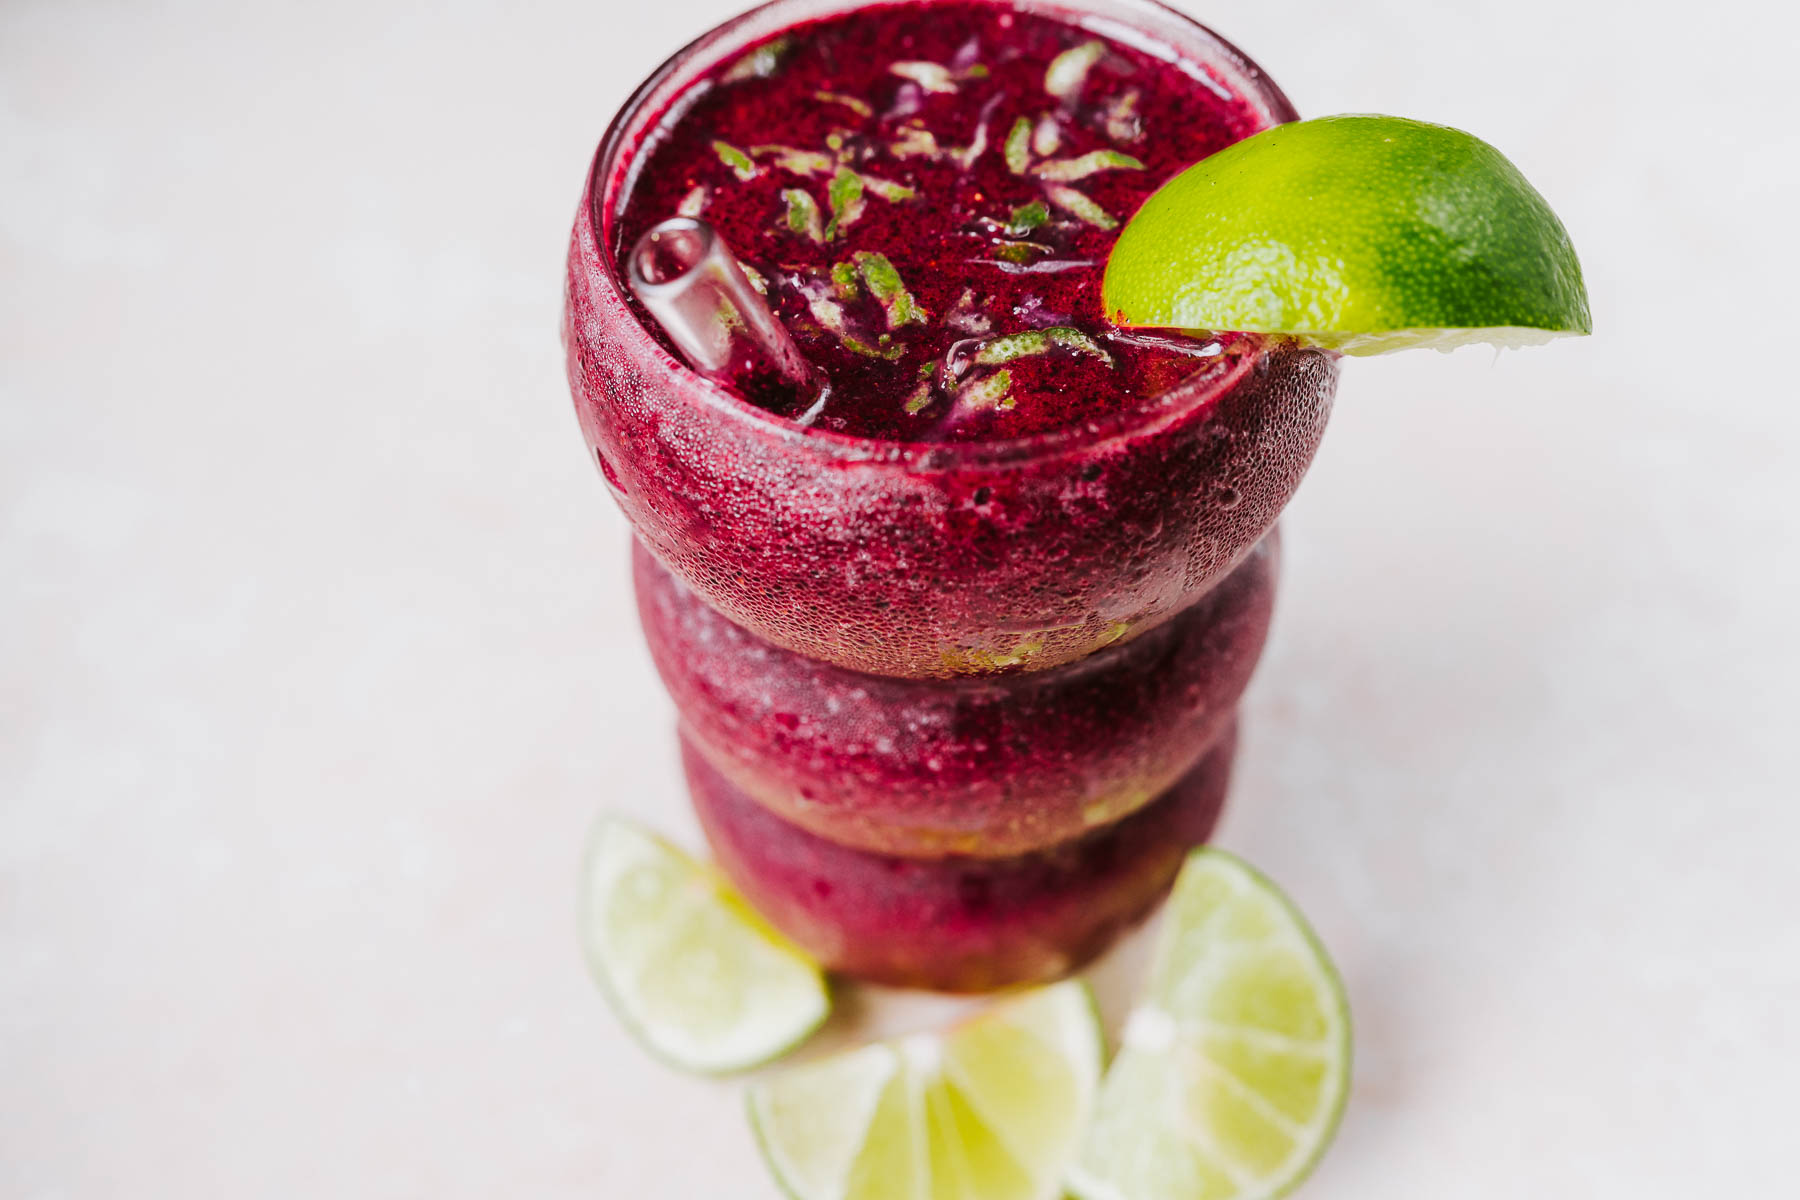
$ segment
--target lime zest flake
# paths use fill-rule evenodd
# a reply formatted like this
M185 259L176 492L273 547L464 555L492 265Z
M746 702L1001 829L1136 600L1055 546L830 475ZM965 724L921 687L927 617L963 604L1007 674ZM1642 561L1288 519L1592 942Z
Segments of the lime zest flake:
M822 243L825 239L822 215L816 200L804 188L783 189L781 195L786 204L786 225L791 232L802 235L816 243Z
M913 61L902 61L890 65L890 72L917 84L927 93L950 94L958 91L954 73L949 68L935 62Z
M841 339L843 345L853 352L865 357L890 361L896 361L904 355L904 347L897 345L873 345L861 339L845 334Z
M1047 181L1064 182L1079 180L1107 170L1142 170L1146 164L1135 157L1116 150L1102 149L1084 154L1075 158L1047 161L1040 164L1031 171L1036 176Z
M868 193L890 203L903 203L916 197L916 190L908 185L866 174L859 175Z
M828 201L832 215L822 234L825 240L834 240L839 231L859 219L865 208L864 194L865 186L861 175L844 167L840 167L828 186Z
M1041 201L1033 201L1012 210L1007 225L1007 232L1016 237L1023 236L1030 233L1048 222L1050 216L1047 206Z
M917 157L935 157L941 152L934 132L912 124L902 127L893 141L888 144L889 152L898 159Z
M908 324L926 322L927 315L907 289L898 270L885 255L869 252L858 252L854 257L856 267L864 283L886 312L888 329L896 329Z
M1119 222L1090 197L1077 189L1059 184L1052 184L1045 189L1051 203L1083 221L1100 229L1109 231L1117 228Z
M1102 41L1092 40L1057 55L1047 67L1044 85L1046 92L1058 100L1069 101L1078 96L1085 86L1089 73L1105 54L1106 48Z
M820 90L814 93L815 98L823 103L840 105L849 109L859 117L866 119L873 115L873 110L866 102L856 97L831 91Z
M809 294L806 298L810 314L824 330L841 340L845 340L847 336L848 324L842 305L826 296Z
M856 267L851 261L845 260L834 263L830 270L836 296L845 301L853 301L859 293L860 277Z
M1050 157L1061 147L1062 137L1060 125L1052 114L1045 113L1038 118L1033 128L1031 139L1031 150L1040 157Z
M722 82L731 83L756 78L768 78L776 73L792 44L791 36L783 34L748 52L738 59L722 77Z
M904 404L904 410L907 415L915 415L929 407L935 398L934 392L930 380L925 380L920 383ZM930 370L930 364L926 364L926 369Z
M958 400L967 407L974 410L997 409L1003 411L1010 410L1016 406L1016 400L1011 391L1013 380L1009 369L1004 368L966 384L958 389Z
M843 305L826 293L822 286L816 290L805 293L808 310L818 325L848 350L860 356L888 361L896 361L905 354L904 346L892 343L891 335L883 333L875 345L852 333ZM832 281L837 284L839 277L834 268Z
M689 218L697 218L701 216L710 201L711 191L705 184L697 186L687 193L677 205L677 215Z
M730 168L740 181L751 181L758 175L758 168L749 154L725 141L715 139L712 143L712 147L723 164Z
M978 365L998 365L1026 357L1046 354L1057 348L1069 349L1079 355L1092 357L1110 367L1114 365L1112 357L1086 334L1072 327L1057 326L1005 335L986 342L976 352L974 360Z
M1142 121L1137 109L1142 95L1137 89L1130 89L1114 97L1107 105L1105 112L1105 132L1115 142L1133 143L1139 141L1143 135Z
M1029 118L1022 116L1017 118L1005 140L1003 153L1009 170L1016 175L1024 175L1030 166L1032 123Z
M822 175L831 171L835 165L833 159L826 154L780 145L758 145L750 148L749 155L753 158L769 158L774 166L799 175L808 176Z

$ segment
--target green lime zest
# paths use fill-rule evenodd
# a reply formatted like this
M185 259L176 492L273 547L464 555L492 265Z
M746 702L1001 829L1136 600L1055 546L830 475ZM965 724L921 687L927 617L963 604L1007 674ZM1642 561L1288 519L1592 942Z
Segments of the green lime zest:
M1104 42L1092 40L1057 55L1047 67L1044 88L1054 98L1067 101L1079 96L1092 69L1106 53Z
M859 174L845 167L840 167L828 186L828 202L832 215L824 230L824 240L833 240L841 229L851 224L861 216L865 208L864 194L866 185Z
M1071 327L1049 327L1042 329L1024 331L991 339L977 349L974 360L978 365L995 365L1008 363L1026 357L1045 354L1059 347L1092 357L1110 366L1112 357L1087 335Z
M745 53L723 76L723 82L729 83L773 76L779 69L783 60L793 44L791 36L783 34Z
M1100 205L1085 193L1066 185L1052 184L1046 188L1046 194L1051 203L1087 223L1103 230L1111 230L1118 227L1119 222Z
M853 262L847 260L834 263L829 271L834 286L833 291L839 299L847 301L854 300L858 294L860 274Z
M893 181L866 174L860 176L868 193L890 203L902 203L916 197L916 190L909 186Z
M758 173L756 165L751 156L744 151L722 140L713 140L712 147L722 163L729 167L740 181L748 181L754 179Z
M1039 164L1031 173L1048 181L1065 182L1076 181L1107 170L1142 170L1145 164L1141 160L1117 150L1101 149L1074 158L1048 161Z
M786 225L791 232L805 236L812 241L822 243L825 239L821 212L815 199L804 189L783 189L781 195L786 204Z
M821 90L814 93L815 98L824 103L840 105L847 108L861 118L867 119L873 115L873 110L864 100L846 94Z
M834 160L826 154L782 145L759 145L751 147L749 154L752 158L764 157L770 159L773 165L796 174L807 176L824 175L834 168Z
M885 255L869 252L858 252L854 257L858 272L870 292L885 310L889 329L895 329L908 324L924 322L927 318L906 286L897 268Z
M1016 399L1011 392L1013 380L1009 369L1003 368L991 374L973 381L961 387L958 392L958 399L971 410L997 409L1003 411L1016 407Z
M894 139L888 146L889 153L899 160L915 157L936 157L941 151L935 135L930 130L910 125L901 128Z
M904 61L893 64L890 68L890 72L917 84L927 93L949 94L958 91L954 73L947 67L939 63L918 61Z
M1003 144L1003 156L1010 172L1016 175L1024 175L1030 166L1032 132L1033 128L1031 120L1022 116L1016 119Z
M1007 232L1014 237L1023 237L1048 222L1050 216L1047 206L1041 201L1033 201L1013 209L1008 222Z

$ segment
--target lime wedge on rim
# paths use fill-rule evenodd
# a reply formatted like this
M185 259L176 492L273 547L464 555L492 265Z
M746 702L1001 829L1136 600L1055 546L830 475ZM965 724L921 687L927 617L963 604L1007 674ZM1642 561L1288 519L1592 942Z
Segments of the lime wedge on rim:
M1271 882L1226 852L1203 847L1191 854L1177 881L1155 949L1148 995L1128 1021L1122 1047L1105 1078L1092 1124L1067 1182L1080 1200L1266 1200L1286 1194L1309 1173L1335 1132L1348 1089L1351 1050L1348 1006L1337 972L1301 916Z
M1346 114L1275 126L1219 151L1175 177L1149 198L1121 233L1107 264L1103 284L1104 309L1120 325L1286 334L1359 356L1425 345L1445 349L1476 342L1516 347L1591 332L1591 317L1579 262L1563 225L1523 175L1493 147L1460 130L1391 116Z
M649 1051L680 1069L712 1073L740 1070L765 1062L796 1046L818 1028L829 1012L829 997L819 968L768 926L715 873L647 830L617 818L604 818L591 839L583 871L581 931L590 971L624 1024Z
M752 1086L748 1099L750 1117L767 1162L784 1192L795 1200L1051 1200L1062 1195L1062 1174L1089 1117L1102 1069L1103 1042L1091 994L1081 981L1071 980L1005 1000L942 1035L923 1035L870 1046L788 1070Z

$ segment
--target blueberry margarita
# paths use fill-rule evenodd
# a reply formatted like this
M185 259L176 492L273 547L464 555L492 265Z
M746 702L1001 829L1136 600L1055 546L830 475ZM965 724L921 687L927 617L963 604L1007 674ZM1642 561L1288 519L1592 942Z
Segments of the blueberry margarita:
M1249 334L1194 335L1115 328L1101 308L1101 273L1120 224L1186 165L1295 114L1257 68L1208 32L1148 0L1086 0L1078 13L996 1L853 5L781 0L719 28L677 56L640 89L606 137L579 210L570 251L565 335L572 392L590 450L639 537L638 597L657 662L682 712L690 785L721 864L771 920L836 968L874 979L963 990L1063 973L1096 951L1161 895L1182 849L1205 838L1225 789L1235 707L1266 633L1274 579L1269 534L1321 439L1337 377L1334 354ZM678 215L706 223L810 368L811 387L747 372L718 378L690 370L631 288L632 256L647 234Z

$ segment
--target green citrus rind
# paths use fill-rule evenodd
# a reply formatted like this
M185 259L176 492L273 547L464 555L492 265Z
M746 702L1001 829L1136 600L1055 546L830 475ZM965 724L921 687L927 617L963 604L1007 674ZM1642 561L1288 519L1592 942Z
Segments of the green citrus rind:
M1518 345L1591 332L1591 314L1580 265L1566 230L1540 194L1496 148L1458 129L1395 117L1345 114L1272 127L1228 147L1185 170L1151 196L1126 226L1108 259L1102 302L1119 325L1279 333L1354 354L1475 342Z

